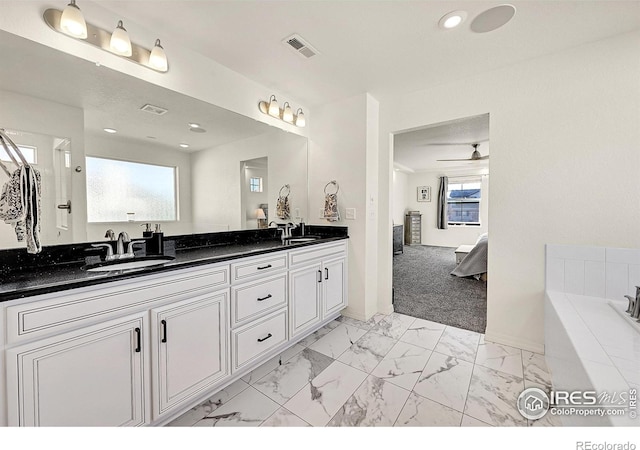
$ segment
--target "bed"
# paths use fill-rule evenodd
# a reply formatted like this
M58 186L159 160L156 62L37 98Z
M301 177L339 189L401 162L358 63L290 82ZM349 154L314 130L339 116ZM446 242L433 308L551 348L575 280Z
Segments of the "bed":
M484 232L478 239L473 247L451 273L451 275L462 277L472 277L486 281L488 246L488 234Z

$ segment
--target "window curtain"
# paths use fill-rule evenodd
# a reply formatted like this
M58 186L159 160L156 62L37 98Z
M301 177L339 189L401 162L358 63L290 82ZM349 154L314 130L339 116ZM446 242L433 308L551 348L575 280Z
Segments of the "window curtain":
M449 177L443 176L440 179L440 184L438 196L438 206L437 229L448 229L447 204L448 178Z

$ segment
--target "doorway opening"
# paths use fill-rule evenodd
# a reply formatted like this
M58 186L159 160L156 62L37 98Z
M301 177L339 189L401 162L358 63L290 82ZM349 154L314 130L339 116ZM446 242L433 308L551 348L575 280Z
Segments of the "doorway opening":
M489 180L489 113L430 125L394 134L393 156L394 166L391 197L393 221L393 271L394 311L434 322L483 333L486 327L487 272Z

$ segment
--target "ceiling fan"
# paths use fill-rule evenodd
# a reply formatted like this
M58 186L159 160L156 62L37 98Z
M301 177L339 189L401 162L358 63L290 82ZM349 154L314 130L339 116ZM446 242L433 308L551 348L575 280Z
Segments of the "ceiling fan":
M474 161L485 160L489 159L489 155L483 156L480 153L477 149L479 145L479 143L476 143L472 144L468 144L466 145L471 145L475 149L472 153L470 158L466 159L454 159L436 160L439 161ZM455 144L448 144L451 145L457 145Z

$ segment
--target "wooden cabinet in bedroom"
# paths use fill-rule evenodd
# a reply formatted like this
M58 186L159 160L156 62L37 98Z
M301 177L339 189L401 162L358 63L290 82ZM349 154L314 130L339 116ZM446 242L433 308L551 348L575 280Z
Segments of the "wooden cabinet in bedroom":
M413 211L405 215L405 245L417 245L421 244L421 214Z

